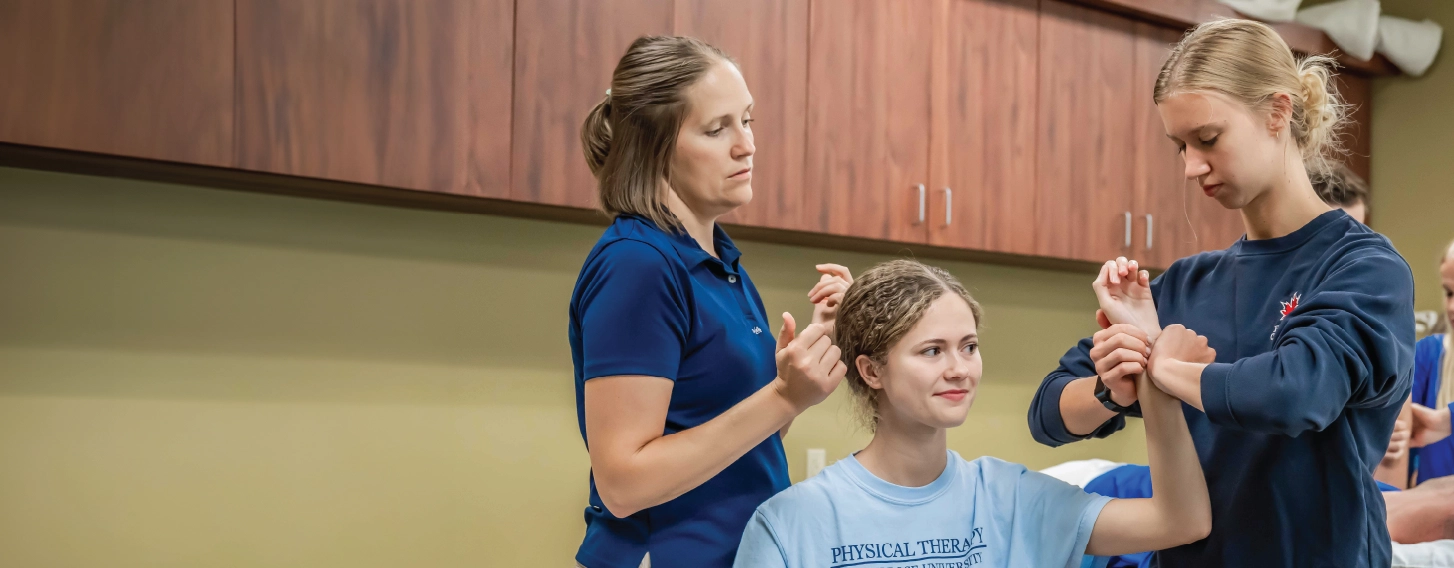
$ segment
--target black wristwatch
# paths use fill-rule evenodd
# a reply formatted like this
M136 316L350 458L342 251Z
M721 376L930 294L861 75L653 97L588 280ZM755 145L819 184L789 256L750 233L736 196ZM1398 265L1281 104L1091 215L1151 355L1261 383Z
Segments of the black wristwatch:
M1138 401L1129 406L1123 407L1116 403L1111 397L1111 392L1099 375L1096 376L1097 384L1094 393L1096 399L1100 401L1105 408L1122 415L1134 417L1142 417L1141 409Z

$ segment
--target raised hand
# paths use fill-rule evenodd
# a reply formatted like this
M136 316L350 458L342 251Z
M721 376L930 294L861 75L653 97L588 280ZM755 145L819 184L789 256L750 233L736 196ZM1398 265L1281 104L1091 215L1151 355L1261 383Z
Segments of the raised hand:
M808 294L810 302L814 304L812 323L825 325L828 329L830 336L836 319L837 309L853 279L849 270L845 267L835 264L820 264L815 267L822 274L820 280Z
M1423 447L1441 440L1451 435L1451 416L1449 407L1434 409L1416 404L1412 404L1413 414L1412 434L1410 441L1410 447Z
M847 367L841 360L841 350L833 344L827 333L828 328L822 324L812 324L806 327L800 335L795 335L795 322L790 313L783 313L784 325L779 335L776 359L778 374L775 384L780 394L799 412L819 403L828 397L846 375Z
M1119 323L1133 325L1145 331L1151 342L1155 342L1161 330L1149 283L1149 272L1139 269L1138 262L1121 257L1104 263L1097 278L1092 284L1100 306L1096 316L1104 328Z

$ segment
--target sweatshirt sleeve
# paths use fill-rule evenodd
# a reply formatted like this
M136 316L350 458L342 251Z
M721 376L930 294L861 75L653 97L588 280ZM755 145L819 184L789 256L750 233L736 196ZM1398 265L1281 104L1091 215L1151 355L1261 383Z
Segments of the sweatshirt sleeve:
M1079 378L1097 375L1089 354L1093 342L1091 338L1084 338L1062 357L1057 368L1045 377L1031 402L1028 419L1032 437L1039 443L1053 447L1091 438L1105 438L1125 427L1125 417L1121 415L1115 416L1087 435L1076 435L1067 430L1060 408L1060 399L1063 391L1070 382Z
M1228 363L1214 363L1203 370L1201 386L1204 410L1212 423L1251 431L1296 436L1306 431L1320 431L1336 420L1347 408L1371 408L1400 403L1409 393L1412 370L1414 335L1412 275L1406 263L1393 250L1371 246L1339 258L1318 287L1299 298L1299 305L1282 321L1272 351Z

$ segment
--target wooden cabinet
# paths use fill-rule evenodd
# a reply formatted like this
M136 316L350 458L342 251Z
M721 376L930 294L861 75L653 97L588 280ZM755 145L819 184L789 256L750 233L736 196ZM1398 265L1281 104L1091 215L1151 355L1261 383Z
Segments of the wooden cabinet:
M406 188L504 197L507 192L508 148L497 141L509 130L508 116L511 3L507 0L413 2L408 0L324 0L305 2L278 0L237 0L239 110L238 163L248 169Z
M803 225L804 158L806 149L808 46L808 2L801 0L677 0L675 11L676 34L697 37L724 50L737 61L754 97L753 127L756 148L752 185L753 201L725 218L723 222L784 229L800 229Z
M1219 206L1206 197L1185 176L1184 162L1178 152L1176 143L1166 137L1164 125L1153 98L1155 80L1173 45L1181 35L1175 30L1138 22L1135 27L1136 49L1134 63L1133 101L1135 124L1133 184L1135 196L1132 214L1132 245L1128 256L1148 266L1165 268L1176 260L1201 250L1201 235L1195 222L1202 208Z
M616 65L631 43L640 36L671 34L673 27L673 0L532 0L517 3L514 63L514 92L511 163L511 199L587 208L598 206L597 183L586 166L579 131L588 112L604 97Z
M929 241L936 245L1024 254L1035 253L1037 94L1038 13L1036 0L941 0L936 17L933 81L931 207Z
M1036 205L1037 253L1042 255L1100 262L1130 252L1130 221L1134 221L1133 194L1134 86L1132 67L1136 45L1132 20L1055 0L1042 1L1039 40L1038 188Z
M927 237L929 177L931 39L935 3L909 0L817 0L811 6L809 39L807 145L804 196L804 227L810 230L841 235L922 243Z
M146 3L117 0L7 0L0 3L0 81L0 141L14 143L216 166L233 165L233 0L154 0Z

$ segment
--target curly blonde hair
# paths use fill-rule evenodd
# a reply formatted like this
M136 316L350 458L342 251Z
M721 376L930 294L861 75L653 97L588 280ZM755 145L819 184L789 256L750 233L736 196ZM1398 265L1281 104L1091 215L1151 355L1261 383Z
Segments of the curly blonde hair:
M879 391L867 386L855 363L861 354L880 365L885 364L888 351L920 321L931 304L947 293L956 295L965 301L971 309L976 325L982 320L982 308L960 282L947 271L912 260L893 260L876 265L860 275L846 292L836 317L834 340L842 353L842 360L848 368L846 379L857 405L861 422L871 431L875 430L879 416Z

